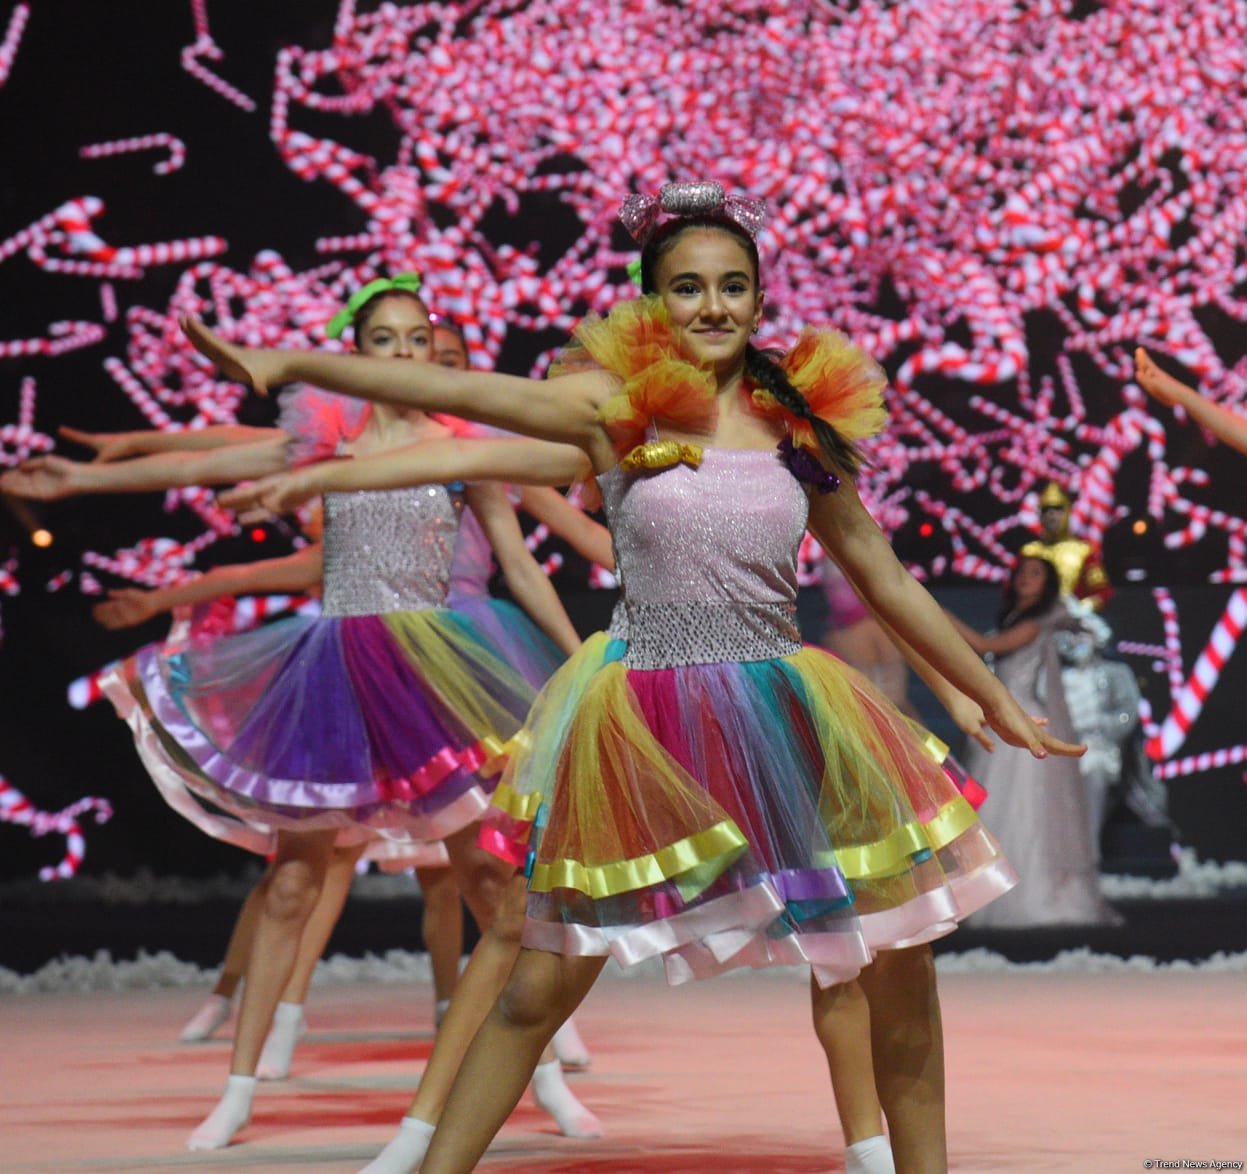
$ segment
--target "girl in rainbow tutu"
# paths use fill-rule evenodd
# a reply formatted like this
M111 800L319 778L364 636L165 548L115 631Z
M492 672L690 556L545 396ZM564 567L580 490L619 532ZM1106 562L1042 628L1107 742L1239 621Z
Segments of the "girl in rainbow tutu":
M898 1168L933 1171L945 1167L942 1037L929 941L1013 886L1013 870L932 752L927 737L858 674L822 650L802 646L795 626L796 550L807 525L907 651L979 706L992 730L1037 757L1079 752L1035 725L952 628L928 593L904 570L853 490L857 443L884 425L881 370L837 333L806 333L779 363L750 345L764 306L754 234L764 218L761 206L704 183L667 186L659 197L630 197L621 213L641 244L642 297L582 326L555 377L543 382L335 356L234 347L192 320L183 324L193 343L232 376L262 388L298 379L374 400L445 411L576 448L592 464L603 497L624 588L625 637L593 636L543 689L497 792L485 841L530 876L524 948L464 1061L421 1168L427 1174L471 1170L519 1097L543 1049L612 956L625 965L660 958L672 983L745 967L808 964L816 1030L835 1077L840 1060L831 1046L844 1015L860 1013L864 991L874 1018L873 1072L855 1074L864 1102L883 1103Z

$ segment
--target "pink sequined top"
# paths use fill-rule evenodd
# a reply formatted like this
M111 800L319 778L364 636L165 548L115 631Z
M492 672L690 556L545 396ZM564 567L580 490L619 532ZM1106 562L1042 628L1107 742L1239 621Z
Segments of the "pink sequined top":
M623 662L630 668L651 669L707 662L766 659L792 654L802 647L795 619L797 549L809 515L806 493L776 451L706 448L700 468L679 465L651 474L630 474L615 466L598 478L619 561L629 646Z

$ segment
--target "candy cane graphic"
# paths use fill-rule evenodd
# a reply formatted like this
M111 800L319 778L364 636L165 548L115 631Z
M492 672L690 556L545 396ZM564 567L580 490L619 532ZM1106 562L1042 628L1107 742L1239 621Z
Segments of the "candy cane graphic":
M161 132L152 134L85 145L78 151L81 157L93 159L146 150L161 149L168 151L167 157L156 163L153 168L154 174L163 175L179 170L185 162L186 148L182 140L168 133Z
M1169 759L1183 744L1191 727L1199 716L1206 701L1247 625L1247 589L1239 589L1232 594L1205 647L1198 658L1190 676L1174 697L1171 712L1161 724L1160 732L1148 740L1146 747L1148 755L1155 760Z
M30 4L20 3L15 6L3 39L0 43L0 87L5 84L14 63L24 29L30 14Z
M88 811L93 812L95 824L103 824L112 817L112 807L105 799L93 797L83 798L56 813L48 813L37 808L15 787L4 776L0 775L0 822L27 827L33 836L41 837L50 833L64 836L66 840L66 854L57 865L39 869L39 878L44 881L69 878L77 872L85 856L86 844L79 816Z

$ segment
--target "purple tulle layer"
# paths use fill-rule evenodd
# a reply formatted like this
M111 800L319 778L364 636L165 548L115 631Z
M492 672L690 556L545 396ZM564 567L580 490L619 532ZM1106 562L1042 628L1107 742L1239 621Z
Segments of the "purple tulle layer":
M487 802L493 783L482 775L497 768L500 751L519 728L533 697L533 687L503 661L472 619L441 609L384 616L293 618L247 633L173 651L146 649L138 656L137 673L149 714L169 754L203 778L196 791L236 817L267 828L361 827L400 831L419 839L438 839L475 820Z

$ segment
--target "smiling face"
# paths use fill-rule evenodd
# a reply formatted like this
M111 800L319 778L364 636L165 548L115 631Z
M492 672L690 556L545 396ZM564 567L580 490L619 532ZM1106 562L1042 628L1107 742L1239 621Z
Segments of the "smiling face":
M744 245L732 233L718 228L697 226L681 232L657 260L653 274L655 291L660 295L675 325L680 328L694 358L713 369L721 380L741 369L748 340L761 319L764 296L759 289L756 269Z
M355 344L358 352L372 356L410 358L428 361L431 357L432 345L432 328L427 309L419 299L411 295L383 295L368 306L355 323Z

